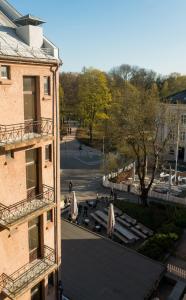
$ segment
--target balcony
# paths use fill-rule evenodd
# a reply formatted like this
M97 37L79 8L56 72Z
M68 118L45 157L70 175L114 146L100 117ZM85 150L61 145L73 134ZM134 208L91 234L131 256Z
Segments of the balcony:
M40 141L42 139L46 139L44 140L50 139L53 135L53 124L52 119L44 118L42 118L37 121L29 120L23 123L14 124L10 125L1 125L0 123L0 146L1 150L7 151L29 146L33 145Z
M14 299L27 291L37 284L39 282L51 272L57 268L57 264L55 262L55 251L47 246L44 246L43 252L43 258L35 260L34 262L25 265L14 273L12 275L2 274L0 280L0 292L4 295L10 299Z
M14 204L9 206L6 206L0 203L0 227L10 230L13 226L18 225L35 217L41 214L45 211L55 206L54 197L54 189L45 185L43 185L43 192L40 194L30 198Z

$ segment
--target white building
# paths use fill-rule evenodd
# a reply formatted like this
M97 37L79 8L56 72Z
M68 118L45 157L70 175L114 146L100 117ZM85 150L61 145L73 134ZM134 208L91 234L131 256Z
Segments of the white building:
M167 97L166 105L166 109L167 119L166 124L163 128L162 136L164 140L165 139L169 137L168 148L168 153L169 153L168 157L171 161L176 159L177 151L178 153L178 160L186 162L186 90L182 91L174 94Z

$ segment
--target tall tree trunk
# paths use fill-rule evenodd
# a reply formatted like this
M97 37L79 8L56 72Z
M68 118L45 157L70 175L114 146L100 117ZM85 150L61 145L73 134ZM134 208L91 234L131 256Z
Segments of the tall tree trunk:
M144 206L148 206L148 200L147 202L148 198L148 195L149 189L145 188L144 187L141 191L141 195L140 196L141 202Z
M91 125L89 125L89 134L90 140L90 144L92 144L93 138L93 126Z

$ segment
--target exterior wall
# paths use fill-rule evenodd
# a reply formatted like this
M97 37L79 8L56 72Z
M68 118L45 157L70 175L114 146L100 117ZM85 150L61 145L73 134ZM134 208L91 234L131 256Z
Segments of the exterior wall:
M1 124L4 125L22 123L24 122L24 115L23 92L23 76L37 76L38 85L40 86L40 95L38 95L38 99L41 112L41 117L48 118L52 118L52 102L53 96L45 97L44 92L44 76L52 76L52 72L50 70L50 66L46 67L37 66L29 65L20 65L5 63L6 62L0 63L0 64L7 65L11 66L10 71L10 80L8 85L5 80L4 83L6 84L0 84L0 104ZM51 91L53 90L52 79L51 81Z
M58 171L57 173L59 177L59 155L56 154L56 148L59 152L58 135L56 140L56 118L55 103L58 95L53 93L54 88L53 81L53 73L50 66L25 64L10 64L9 61L2 63L0 59L0 65L10 65L11 78L6 82L0 82L0 123L3 125L10 125L24 122L23 84L23 76L36 76L38 83L38 91L37 100L40 107L40 116L46 118L50 118L54 120L54 139L47 141L41 141L31 148L41 148L41 157L42 183L56 189L56 199L59 205L53 209L53 222L47 222L47 212L44 212L42 216L43 220L42 224L43 240L43 244L48 246L57 251L57 261L60 266L61 249L60 222L60 188L59 181L56 187L54 172L54 164ZM5 153L0 155L0 193L1 197L0 202L4 205L8 206L24 200L27 196L26 185L26 176L25 153L25 149L17 149L14 153L14 158L8 157ZM0 229L0 275L3 273L10 275L29 262L28 226L28 221L18 226L11 231ZM44 299L48 300L52 299L56 299L55 288L48 290L47 283L47 278L43 278L46 289ZM51 95L46 97L44 94L44 76L50 76L51 80ZM53 158L51 162L45 162L45 145L52 143ZM30 290L18 298L20 300L30 300ZM57 228L58 238L56 235L55 224L58 226ZM55 85L58 91L58 79ZM0 293L0 300L4 299ZM58 159L57 164L54 159ZM57 285L57 276L55 282ZM57 216L57 221L54 217Z
M183 147L184 149L184 160L186 163L186 122L184 125L181 121L181 117L182 115L186 115L186 105L182 104L166 104L166 108L167 119L169 115L175 116L175 122L167 121L163 129L163 135L164 139L168 137L167 136L169 132L170 129L174 131L174 135L175 135L174 139L170 140L168 144L168 149L167 158L171 160L175 160L176 152L177 132L178 134L177 125L179 121L179 147ZM181 133L184 132L185 134L185 139L183 140L181 140ZM170 148L174 149L174 154L170 154L169 152Z

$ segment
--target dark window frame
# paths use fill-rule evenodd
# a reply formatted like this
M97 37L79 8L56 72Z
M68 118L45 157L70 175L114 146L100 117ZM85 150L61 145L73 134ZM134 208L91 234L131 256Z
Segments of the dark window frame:
M51 80L50 76L44 76L44 95L46 96L50 96L51 94Z
M14 159L14 151L12 150L8 150L6 153L6 157L9 158Z
M8 80L10 80L10 66L8 65L1 65L0 68L0 75L1 79ZM2 76L2 71L3 73L2 68L6 68L7 70L7 76Z
M54 287L55 285L55 283L54 272L53 272L49 274L48 277L48 287L49 289Z
M45 161L48 162L52 162L52 144L49 144L45 145Z
M47 223L53 223L53 218L54 220L53 215L53 209L51 209L46 212Z

